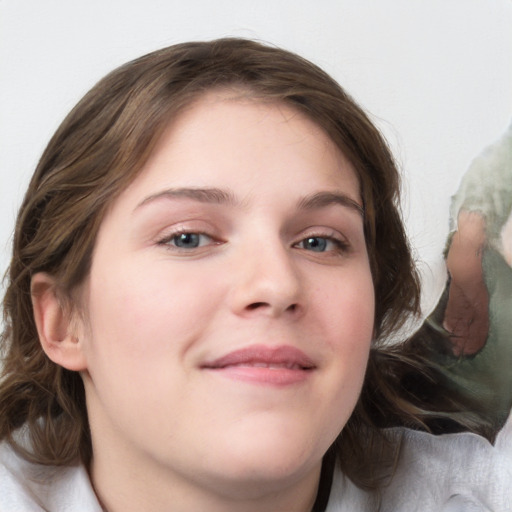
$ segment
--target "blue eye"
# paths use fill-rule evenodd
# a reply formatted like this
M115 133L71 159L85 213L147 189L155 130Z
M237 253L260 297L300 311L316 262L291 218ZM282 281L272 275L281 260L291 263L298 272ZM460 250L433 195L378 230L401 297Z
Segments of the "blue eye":
M201 233L189 232L185 232L176 234L163 241L163 244L181 249L193 249L209 244L212 240L209 236Z
M304 249L316 252L324 252L328 247L328 243L331 241L326 238L322 237L309 237L305 239L300 243L303 249Z
M349 244L333 236L309 236L299 242L296 246L304 250L318 253L322 253L326 252L331 253L343 253L349 250Z
M172 239L176 247L185 248L197 248L200 244L200 235L197 233L182 233L178 235L175 235Z

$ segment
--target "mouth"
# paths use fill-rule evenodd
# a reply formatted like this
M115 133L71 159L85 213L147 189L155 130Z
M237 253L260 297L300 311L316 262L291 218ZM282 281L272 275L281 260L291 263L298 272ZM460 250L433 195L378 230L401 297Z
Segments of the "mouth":
M201 365L201 369L221 375L228 378L262 384L282 386L296 384L305 380L313 373L316 368L315 364L305 353L294 347L290 346L269 347L262 345L255 345L231 352L219 358Z

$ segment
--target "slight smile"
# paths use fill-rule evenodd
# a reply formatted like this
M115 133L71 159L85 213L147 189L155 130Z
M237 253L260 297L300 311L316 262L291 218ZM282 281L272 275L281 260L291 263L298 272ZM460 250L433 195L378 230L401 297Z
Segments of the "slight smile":
M211 371L232 379L270 385L283 386L295 384L303 381L309 377L316 368L312 360L300 350L289 345L274 347L262 345L253 345L229 353L219 358L201 365L201 369Z

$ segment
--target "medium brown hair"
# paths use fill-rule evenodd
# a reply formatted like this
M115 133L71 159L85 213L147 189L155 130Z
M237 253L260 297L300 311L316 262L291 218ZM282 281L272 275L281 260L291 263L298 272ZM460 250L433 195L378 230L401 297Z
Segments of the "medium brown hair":
M357 408L334 446L344 472L359 485L371 486L375 481L379 430L387 413L400 424L421 424L419 408L400 397L392 368L406 360L379 347L379 342L397 330L411 313L417 313L419 306L419 285L399 212L399 174L385 141L364 112L334 80L316 66L293 53L247 40L222 39L213 41L180 44L154 52L118 68L98 83L68 115L49 143L32 178L18 216L4 302L5 331L2 338L4 358L3 379L0 386L0 436L15 444L13 434L23 423L27 425L32 444L31 452L23 451L24 456L39 463L65 465L80 459L87 464L92 456L83 385L79 374L63 369L48 359L40 345L33 315L30 292L31 277L40 270L51 274L57 281L60 293L72 303L73 292L89 273L96 236L106 210L140 171L165 128L179 112L212 88L234 87L264 101L283 102L303 113L325 130L354 167L358 176L364 209L364 227L375 291L375 331L377 340L371 353L365 385Z

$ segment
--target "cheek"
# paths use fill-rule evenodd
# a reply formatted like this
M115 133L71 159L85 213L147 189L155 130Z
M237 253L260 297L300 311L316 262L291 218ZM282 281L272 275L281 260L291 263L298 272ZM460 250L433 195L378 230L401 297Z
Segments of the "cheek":
M364 267L337 280L327 281L323 289L327 290L320 293L316 303L322 317L322 322L330 331L329 339L334 349L352 351L364 350L364 347L369 346L373 335L374 327L375 302L373 282L369 270Z
M317 316L321 321L328 357L324 360L325 370L322 394L316 405L318 415L322 419L317 428L323 432L322 439L327 440L329 445L337 438L351 416L360 395L366 371L374 326L374 290L370 274L364 270L345 277L338 286L330 286L318 303L322 305Z
M213 297L211 292L205 293L205 290L214 290L220 294L219 285L208 282L208 277L199 272L186 273L165 261L151 262L139 261L128 264L118 263L113 271L101 273L97 272L91 277L89 300L89 316L91 328L91 341L93 352L108 360L109 356L134 362L133 372L142 360L161 361L163 357L177 357L183 354L198 336L218 300Z
M344 281L340 280L341 285L331 288L329 295L323 299L323 324L328 331L326 338L329 344L329 348L333 362L332 367L333 371L330 376L333 381L333 387L337 387L340 391L339 396L354 403L357 399L363 382L374 330L374 312L375 304L373 284L369 270L364 268L345 277Z

